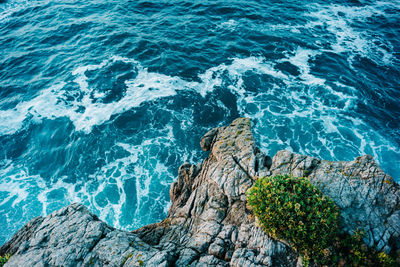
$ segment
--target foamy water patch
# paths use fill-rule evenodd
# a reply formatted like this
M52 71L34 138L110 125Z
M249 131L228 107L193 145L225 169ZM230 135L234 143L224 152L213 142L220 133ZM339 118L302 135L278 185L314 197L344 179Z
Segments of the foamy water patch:
M150 222L155 218L159 218L166 215L169 200L168 189L174 178L167 166L160 160L159 154L166 150L173 152L172 143L175 143L172 126L167 126L159 135L153 138L144 139L140 144L134 145L117 141L114 146L124 151L123 156L107 162L83 179L72 181L66 176L56 177L46 180L36 174L31 175L23 166L17 165L10 160L4 160L0 162L2 166L0 170L0 195L3 197L0 202L0 209L7 212L3 214L10 223L4 226L7 235L0 238L6 238L34 216L45 216L58 209L72 203L81 203L85 205L101 219L117 228L131 230ZM188 157L181 152L183 159ZM160 209L165 214L159 214ZM18 210L18 215L13 211ZM132 181L136 186L132 187Z
M25 120L29 117L33 116L33 121L39 123L44 118L52 119L60 117L68 117L73 123L77 131L82 131L89 133L94 125L100 125L109 120L112 115L119 114L131 109L139 106L143 103L162 98L174 96L180 90L192 90L192 88L199 88L204 91L203 87L197 83L183 80L178 77L173 77L162 74L147 71L147 68L143 68L137 61L116 56L97 65L89 65L77 68L71 74L76 78L72 81L79 85L78 97L73 100L68 98L72 93L66 88L67 82L60 83L48 89L42 90L36 97L29 101L21 102L14 108L6 110L0 110L0 134L4 135L9 134L13 134L22 128ZM116 102L107 103L103 103L97 100L106 94L99 92L89 86L88 78L86 75L87 71L95 71L118 61L122 61L128 63L133 63L137 68L137 74L134 79L125 81L126 87L126 91L123 97ZM92 97L97 97L96 102Z
M177 91L182 90L189 90L197 84L185 81L178 77L173 77L162 74L152 72L148 72L147 68L143 68L136 60L120 57L113 57L110 61L106 61L99 65L92 65L85 67L81 67L72 73L77 77L75 80L79 85L81 91L85 93L83 99L73 103L73 106L82 106L86 108L82 114L74 112L69 116L78 131L82 130L89 133L91 129L94 125L99 125L109 120L112 115L124 112L132 108L140 106L142 103L176 95ZM134 79L125 81L127 89L124 95L118 102L106 103L93 102L90 92L95 88L90 88L88 82L86 75L86 71L99 69L116 61L122 61L128 63L134 63L137 68L137 75Z
M0 110L0 134L2 135L13 134L22 128L24 121L29 117L36 122L40 122L44 118L48 118L52 119L64 116L67 107L59 101L63 99L62 90L66 83L60 83L50 88L43 90L34 98L28 101L18 103L14 108L5 110Z
M382 16L380 17L390 16L381 10L388 8L394 8L393 3L383 2L378 2L374 5L360 6L346 6L333 4L329 5L314 5L309 9L314 10L307 14L312 20L305 26L310 29L320 26L325 28L337 39L331 46L331 51L338 53L350 52L349 62L351 66L355 55L359 55L370 59L379 65L391 65L395 59L393 55L394 51L393 45L382 36L375 32L369 32L356 26L357 23L372 23L367 21Z
M233 19L229 19L229 20L223 22L216 26L218 27L215 28L223 30L235 31L237 28L240 22Z
M242 90L242 75L247 71L253 71L257 73L267 74L281 79L284 81L289 80L287 76L281 72L274 69L272 64L260 57L234 58L229 65L222 64L211 68L199 75L201 82L188 81L183 79L149 71L140 65L136 60L114 56L109 60L105 60L99 64L79 67L71 72L74 77L73 82L79 86L79 91L74 93L79 97L75 97L67 85L71 82L62 82L48 89L44 89L35 97L29 101L20 102L14 109L0 110L0 116L6 119L0 120L0 135L13 134L23 128L25 119L33 117L33 122L40 123L43 118L54 119L60 117L68 117L73 123L77 131L90 132L93 126L100 125L109 120L113 115L122 113L133 108L138 107L143 103L163 98L175 96L178 91L191 91L204 97L222 84L225 75L230 76L234 90ZM104 103L98 100L107 95L106 92L99 93L97 89L90 86L86 72L99 70L118 61L134 64L137 72L135 79L125 80L126 90L121 99L114 102Z
M300 77L303 81L304 84L309 85L324 85L326 80L314 76L314 75L310 74L310 69L309 60L320 54L320 52L308 49L303 49L305 48L298 47L297 49L292 56L291 56L287 54L287 58L285 59L280 60L280 62L285 62L285 61L289 62L295 66L297 66L300 71Z

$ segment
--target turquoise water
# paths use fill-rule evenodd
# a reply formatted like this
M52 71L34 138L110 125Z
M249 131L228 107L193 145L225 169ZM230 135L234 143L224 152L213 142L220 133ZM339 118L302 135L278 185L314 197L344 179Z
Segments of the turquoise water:
M372 154L383 169L399 181L400 177L400 3L395 1L103 1L33 1L7 0L0 3L0 244L5 242L19 228L33 217L47 214L73 202L83 203L101 218L117 228L130 230L165 218L169 205L169 186L176 177L179 165L186 161L196 163L207 155L198 146L201 135L213 127L229 124L235 117L246 116L252 119L255 137L264 152L272 155L282 148L331 160L351 160L359 155Z

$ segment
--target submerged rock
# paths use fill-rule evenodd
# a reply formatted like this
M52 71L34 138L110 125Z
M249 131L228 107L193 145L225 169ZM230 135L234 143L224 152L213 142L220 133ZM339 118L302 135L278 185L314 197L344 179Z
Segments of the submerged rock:
M201 140L202 149L210 152L210 156L197 166L186 163L180 167L177 181L171 185L170 193L172 204L166 219L160 222L143 227L132 232L121 231L113 228L101 221L80 204L73 204L49 215L45 218L35 218L25 226L8 242L0 248L0 255L7 253L14 254L5 266L102 266L106 265L115 266L296 266L300 261L297 254L287 244L271 238L257 226L251 212L247 209L245 192L253 183L255 177L260 176L289 173L295 176L306 176L326 194L330 196L340 208L344 219L344 230L350 232L363 228L367 234L364 241L369 245L387 252L400 249L400 192L398 184L378 167L370 156L360 157L350 162L332 162L284 151L280 151L272 158L262 153L255 145L251 130L251 123L249 119L239 118L226 127L216 128L208 132Z

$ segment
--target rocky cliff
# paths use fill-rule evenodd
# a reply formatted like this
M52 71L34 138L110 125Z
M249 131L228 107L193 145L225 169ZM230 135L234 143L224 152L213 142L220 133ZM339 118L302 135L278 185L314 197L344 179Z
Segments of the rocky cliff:
M362 228L367 234L364 239L367 244L388 252L392 250L400 250L400 186L381 170L370 156L363 156L349 162L333 162L280 150L273 158L262 153L255 145L251 130L250 119L238 118L230 126L213 129L204 135L200 143L203 150L210 151L209 157L197 165L183 164L179 169L178 180L171 185L170 193L172 204L166 219L161 222L149 225L131 232L127 232L112 228L92 214L81 204L73 204L49 215L45 218L39 217L32 220L15 234L13 238L0 248L0 256L9 252L13 255L5 266L193 266L296 266L301 262L295 252L283 242L272 239L255 225L255 219L246 206L245 192L252 185L255 178L261 176L288 173L297 176L306 176L327 195L331 197L341 209L344 230L349 232Z

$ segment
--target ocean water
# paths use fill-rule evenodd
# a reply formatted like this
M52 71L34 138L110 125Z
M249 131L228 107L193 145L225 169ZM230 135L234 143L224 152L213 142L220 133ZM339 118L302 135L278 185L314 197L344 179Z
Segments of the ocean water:
M185 161L196 163L207 155L199 147L200 137L211 128L228 124L240 115L252 118L255 138L264 152L273 155L282 148L331 160L350 160L364 154L371 154L385 171L400 182L400 1L339 0L191 1L129 1L125 0L49 1L2 0L0 4L0 244L4 243L19 228L35 216L45 215L73 202L83 203L102 219L117 228L130 230L164 219L170 205L169 187L176 177L178 168Z

